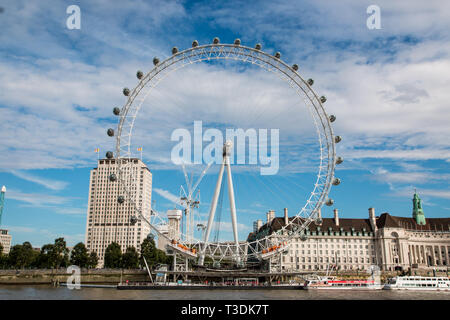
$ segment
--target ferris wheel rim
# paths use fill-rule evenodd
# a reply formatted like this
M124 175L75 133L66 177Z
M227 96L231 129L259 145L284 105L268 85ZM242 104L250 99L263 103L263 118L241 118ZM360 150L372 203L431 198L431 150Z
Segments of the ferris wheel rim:
M322 156L323 149L321 144L321 162L319 166L319 174L314 187L313 191L305 204L296 215L292 221L275 233L268 235L261 239L252 241L244 241L250 249L252 244L257 244L263 249L262 242L277 238L284 234L288 227L298 228L293 223L305 219L300 228L302 232L314 219L311 218L324 203L329 193L334 176L336 151L335 153L334 134L330 120L319 98L316 93L293 67L290 66L280 59L261 50L241 45L231 44L208 44L200 46L192 47L176 53L157 64L148 72L142 78L130 94L126 104L121 108L116 139L116 153L115 158L117 159L119 176L123 175L120 167L121 165L121 159L130 159L131 151L128 152L128 157L121 157L121 143L123 127L124 122L132 105L140 93L156 76L166 69L175 64L186 59L186 57L179 59L170 64L167 63L177 57L182 57L190 53L194 53L211 48L232 48L238 51L229 53L236 55L235 60L246 62L250 61L238 58L246 51L252 52L262 56L268 60L259 60L263 63L269 64L279 72L292 79L292 75L301 81L303 87L299 85L295 80L294 83L303 91L304 95L310 99L311 105L306 104L310 111L312 105L318 116L325 134L327 156ZM216 56L215 57L205 58L192 61L183 64L178 68L168 72L168 74L191 64L213 59L226 59L230 57ZM158 236L162 236L169 240L173 240L162 233L143 216L142 213L134 203L137 212L141 219L148 223L153 230L157 232ZM310 201L321 177L326 176L326 178L319 196L316 200ZM135 119L146 97L141 102L133 118L133 121L130 127L128 150L131 145L131 137ZM315 202L314 209L309 209L311 214L306 218L300 217L310 202ZM326 175L320 175L322 168L322 163L325 158L327 159ZM262 250L257 250L250 254L243 252L243 255L250 256L257 256ZM280 65L292 73L289 75L281 69ZM315 124L320 140L320 134L317 123ZM288 234L288 239L291 240L293 234ZM309 96L304 89L305 87L312 96ZM194 57L197 55L186 56L189 57ZM147 96L151 90L147 90ZM126 189L125 193L130 194ZM214 243L207 244L214 246ZM320 110L323 113L321 117ZM159 67L166 65L164 68ZM257 59L260 57L252 57ZM257 65L264 69L261 65ZM199 243L202 241L195 241Z

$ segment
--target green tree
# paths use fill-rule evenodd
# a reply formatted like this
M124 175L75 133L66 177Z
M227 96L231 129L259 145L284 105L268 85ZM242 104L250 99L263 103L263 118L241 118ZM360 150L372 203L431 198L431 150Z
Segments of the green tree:
M81 268L87 268L89 264L89 256L85 245L81 242L79 242L79 243L75 245L71 253L70 263L73 265L76 265Z
M0 269L4 269L7 268L7 255L3 254L3 247L0 243Z
M43 268L47 269L54 268L56 264L56 260L54 246L53 244L44 244L41 249L36 262L36 266L39 268Z
M98 264L98 258L97 253L93 251L93 252L90 253L88 261L88 267L91 268L95 268Z
M115 242L111 242L113 243L109 244L105 251L104 262L105 260L105 268L120 268L121 266L122 254L120 245Z
M4 269L8 268L8 259L6 255L0 255L0 269Z
M22 245L16 245L11 248L8 258L8 263L11 267L16 268L28 268L32 266L33 260L37 257L30 243L25 241Z
M40 268L54 268L67 267L69 264L69 251L66 246L66 242L65 242L64 238L56 238L54 244L47 244L42 247L36 262L36 266Z
M67 267L69 264L69 251L66 246L66 241L62 238L58 238L56 239L55 240L54 246L55 254L54 252L55 262L55 267L58 268L63 267Z
M139 257L138 253L134 247L130 246L126 250L122 257L122 267L128 269L134 269L139 267Z
M151 238L145 238L141 245L141 265L145 265L143 260L144 256L145 258L150 269L151 268L157 264L171 264L171 257L166 255L164 251L157 249L154 240Z

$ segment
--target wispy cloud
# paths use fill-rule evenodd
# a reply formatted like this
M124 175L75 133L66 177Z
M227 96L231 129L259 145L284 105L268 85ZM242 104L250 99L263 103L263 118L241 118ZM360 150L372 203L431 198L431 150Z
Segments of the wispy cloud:
M71 199L67 197L53 195L41 193L26 193L13 190L8 191L8 198L22 202L23 202L34 207L38 207L53 206L58 205L67 204Z
M427 171L406 171L394 172L383 168L379 168L373 171L374 179L380 182L401 183L421 183L419 182L431 183L437 181L443 181L445 182L450 180L450 174L435 173Z
M432 198L445 199L450 199L450 190L433 189L421 188L416 191L422 196L427 196ZM411 193L414 188L412 186L410 187L397 189L391 194L390 195L398 197L411 197Z
M60 214L75 215L86 215L86 208L67 207L55 207L54 210L55 212Z
M180 198L177 196L166 190L158 188L153 188L152 190L162 197L170 201L175 204L180 205Z
M48 179L40 177L37 176L23 171L15 170L11 170L10 172L14 175L22 179L36 183L45 187L49 189L58 191L61 190L65 189L68 184L68 182L55 180Z

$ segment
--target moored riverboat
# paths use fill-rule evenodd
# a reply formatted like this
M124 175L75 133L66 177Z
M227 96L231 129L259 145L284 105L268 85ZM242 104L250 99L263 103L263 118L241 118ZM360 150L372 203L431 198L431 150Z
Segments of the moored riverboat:
M320 289L343 290L379 290L384 287L379 283L377 283L373 280L345 280L337 279L333 277L319 277L316 279L308 279L305 284L305 289L311 290L312 289Z
M404 290L427 291L450 291L450 279L447 277L433 277L411 276L398 276L388 280L383 289L390 290Z

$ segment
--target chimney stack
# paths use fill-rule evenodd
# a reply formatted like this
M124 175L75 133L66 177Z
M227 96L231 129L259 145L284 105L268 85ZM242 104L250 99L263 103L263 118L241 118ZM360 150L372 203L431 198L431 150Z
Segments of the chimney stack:
M376 209L372 208L367 209L369 210L369 218L371 226L373 231L375 232L377 231L376 220L375 214L375 210Z
M262 227L263 223L261 219L258 219L257 222L257 226L258 230Z
M269 210L267 213L267 224L270 224L275 217L275 211L273 210Z
M253 232L256 233L257 233L262 226L263 224L261 219L258 219L258 220L254 222L253 226L254 228Z
M286 226L289 222L288 213L288 209L286 208L284 208L284 222Z
M336 226L339 226L339 220L338 213L338 209L334 209L334 219Z

